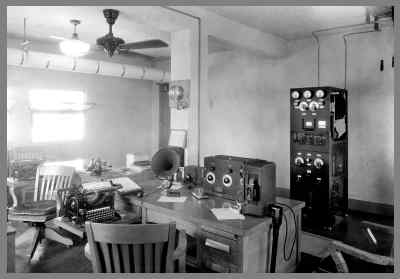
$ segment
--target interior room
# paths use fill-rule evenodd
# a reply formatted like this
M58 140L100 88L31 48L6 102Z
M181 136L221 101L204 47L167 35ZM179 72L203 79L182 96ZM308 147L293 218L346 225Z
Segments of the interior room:
M208 273L394 273L394 69L396 65L394 47L394 6L7 6L7 273L136 273L161 272Z

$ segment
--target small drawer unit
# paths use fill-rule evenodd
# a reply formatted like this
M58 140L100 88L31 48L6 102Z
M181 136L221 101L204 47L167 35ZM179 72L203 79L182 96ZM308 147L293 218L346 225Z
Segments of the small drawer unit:
M216 231L211 228L201 227L201 261L203 266L214 271L227 273L238 272L242 271L241 264L242 266L242 237L229 233L221 231Z

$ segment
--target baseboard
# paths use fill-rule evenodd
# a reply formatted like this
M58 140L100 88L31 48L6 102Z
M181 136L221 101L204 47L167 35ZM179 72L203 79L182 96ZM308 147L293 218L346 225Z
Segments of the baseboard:
M349 209L350 210L357 211L374 214L393 217L394 215L394 206L389 204L370 202L372 201L368 201L353 199L349 199L348 203ZM290 190L287 188L277 187L277 195L282 197L289 198L290 196Z

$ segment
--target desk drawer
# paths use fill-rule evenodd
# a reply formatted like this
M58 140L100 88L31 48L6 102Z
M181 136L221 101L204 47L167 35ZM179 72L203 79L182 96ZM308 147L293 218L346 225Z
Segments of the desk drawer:
M146 220L147 222L160 223L164 223L175 222L176 224L176 228L185 230L186 233L192 236L196 236L197 229L195 225L178 218L176 218L172 216L160 213L152 210L148 210L147 212L147 216Z
M203 227L201 230L201 260L203 264L208 268L218 272L240 272L242 260L241 238L232 234L208 229Z

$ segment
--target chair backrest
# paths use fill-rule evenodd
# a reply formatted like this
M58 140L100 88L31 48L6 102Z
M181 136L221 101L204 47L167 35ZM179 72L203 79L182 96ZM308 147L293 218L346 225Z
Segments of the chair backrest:
M56 199L57 191L58 189L69 188L71 185L72 180L75 170L73 167L66 166L40 165L37 170L36 175L34 194L34 201L45 200L52 200Z
M174 267L173 254L175 247L175 241L176 227L175 223L163 224L106 224L86 222L85 226L89 245L91 253L91 258L94 272L121 273L147 273L174 272Z

